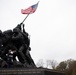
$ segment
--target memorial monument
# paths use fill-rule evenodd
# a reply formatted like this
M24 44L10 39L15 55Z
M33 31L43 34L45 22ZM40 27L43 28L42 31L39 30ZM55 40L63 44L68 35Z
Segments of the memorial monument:
M27 14L27 16L25 17L23 21L14 28L12 29L14 30L9 29L11 30L7 30L3 32L0 30L0 64L1 62L0 67L4 68L2 67L17 67L15 66L20 67L36 67L34 62L33 59L32 59L29 51L31 50L30 43L30 41L29 34L25 31L24 26L25 26L23 22L25 21L28 16L36 11L37 7L39 2L37 2L37 3L33 5L26 9L21 9L21 13L23 14ZM16 58L17 56L19 61L16 60Z
M1 62L0 66L1 68L8 67L6 68L11 67L36 67L34 62L33 59L32 59L29 51L31 50L30 44L30 40L29 35L25 30L24 28L24 24L20 23L22 24L18 24L13 30L9 30L2 32L0 29L0 64ZM20 61L17 61L16 57L18 57L18 60Z
M9 29L11 30L7 30L3 32L0 30L0 75L64 75L64 73L60 72L52 71L51 69L37 68L30 54L31 47L30 46L30 41L29 34L25 31L24 26L26 26L22 23L18 24L15 28L12 29L14 30ZM17 56L18 60L16 58Z
M7 30L3 32L4 31L0 30L0 75L64 75L64 73L53 71L49 69L39 68L37 68L30 54L31 49L30 44L30 42L29 33L26 32L24 28L24 26L25 26L23 22L24 22L29 15L30 14L34 13L36 11L39 1L37 4L33 5L30 7L24 10L22 8L21 13L23 14L27 14L27 15L21 23L19 24L14 28L12 29L14 30L9 29L11 30Z
M29 34L25 31L24 26L26 26L22 23L18 24L15 28L12 29L14 30L9 29L11 30L7 30L3 32L0 30L0 75L64 75L64 73L53 71L51 69L37 68L30 54L31 47L30 46L30 41ZM18 59L15 58L17 57Z

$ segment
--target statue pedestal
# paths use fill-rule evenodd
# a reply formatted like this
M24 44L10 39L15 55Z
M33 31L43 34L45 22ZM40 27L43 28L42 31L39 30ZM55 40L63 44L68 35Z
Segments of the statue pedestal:
M0 75L63 75L65 74L60 72L49 70L51 69L47 69L37 68L4 68L0 69Z

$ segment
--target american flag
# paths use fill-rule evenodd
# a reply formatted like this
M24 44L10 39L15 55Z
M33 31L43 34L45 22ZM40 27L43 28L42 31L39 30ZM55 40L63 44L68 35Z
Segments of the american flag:
M31 6L26 9L21 9L21 13L24 14L31 14L35 12L38 6L39 1L38 3L37 1L37 3Z

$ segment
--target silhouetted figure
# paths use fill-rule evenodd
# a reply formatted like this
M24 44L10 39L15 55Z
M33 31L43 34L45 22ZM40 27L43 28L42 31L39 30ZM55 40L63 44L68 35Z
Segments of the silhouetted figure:
M5 31L1 34L3 35L2 40L2 44L3 46L1 56L5 61L6 59L6 54L8 51L10 47L14 47L11 45L12 41L11 43L12 34L12 30L8 30L6 31Z
M13 53L10 49L7 54L7 59L8 67L11 68L13 64Z
M20 55L23 60L23 61L19 59L23 64L26 64L25 66L27 66L27 64L25 63L27 63L26 58L23 52L24 49L25 51L25 46L26 46L24 42L24 37L23 36L20 28L19 25L17 27L13 29L13 33L14 33L12 37L13 42L16 47L17 47L17 51L19 55Z
M26 43L26 49L25 47L26 51L25 49L24 52L26 54L24 54L30 66L31 65L32 67L36 67L36 66L33 60L34 59L32 59L29 51L31 51L30 44L30 39L29 34L25 31L24 27L24 23L23 26L23 33L22 33L24 37L25 45Z

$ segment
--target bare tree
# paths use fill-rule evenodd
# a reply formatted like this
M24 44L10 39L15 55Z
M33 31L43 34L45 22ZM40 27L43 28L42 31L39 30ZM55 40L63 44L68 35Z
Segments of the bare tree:
M57 65L57 61L56 60L52 60L51 63L52 69L55 69Z
M46 60L46 68L51 68L51 60Z
M38 66L36 67L42 67L43 69L44 64L43 59L39 59L36 65Z
M57 65L57 61L55 60L46 60L46 67L49 68L55 69Z

